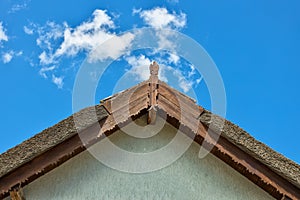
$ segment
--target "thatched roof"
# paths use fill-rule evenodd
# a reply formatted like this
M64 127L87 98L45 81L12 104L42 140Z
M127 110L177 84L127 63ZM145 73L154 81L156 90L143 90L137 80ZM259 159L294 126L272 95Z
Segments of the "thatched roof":
M30 161L30 160L55 146L73 136L79 133L77 132L87 128L95 123L94 117L90 117L94 109L97 111L98 120L105 118L108 114L105 108L101 104L96 106L87 108L77 113L77 116L81 118L81 124L77 124L77 126L74 125L73 115L65 119L51 127L46 129L40 133L35 135L29 139L14 147L8 150L0 155L0 177L10 172L25 163Z
M78 146L81 141L77 138L79 132L83 132L96 124L101 124L101 130L99 135L89 136L87 142L100 138L102 134L112 134L118 126L126 123L130 118L146 112L150 108L156 107L156 110L161 111L167 114L172 125L183 127L183 132L189 132L195 135L195 142L199 138L203 141L208 130L216 133L221 132L221 137L212 151L212 153L230 165L276 198L287 197L293 198L300 197L300 166L296 163L288 159L257 140L245 131L229 121L225 120L225 125L221 126L224 119L217 117L196 104L194 100L172 88L163 82L157 81L155 89L156 100L156 105L150 105L151 92L150 87L153 83L146 81L136 86L101 101L101 104L94 107L90 107L74 114L79 121L75 127L73 115L47 129L0 155L0 198L8 195L8 191L19 184L23 186L27 184L56 167L60 164L76 155L85 149ZM43 165L32 168L27 166L38 162L37 158L40 159L50 151L57 152L65 147L66 144L70 150L61 154L59 158L54 158L50 161L43 161ZM23 169L21 176L18 170ZM129 110L129 115L123 114ZM96 111L97 118L94 117Z
M217 123L214 125L210 126L213 122L211 121L212 113L206 110L200 117L200 121L207 126L216 131L221 131L223 136L231 142L267 166L274 171L283 176L298 187L300 188L300 165L291 160L287 158L281 154L275 151L263 143L257 140L244 130L243 129L227 120L226 119L223 127L219 127Z

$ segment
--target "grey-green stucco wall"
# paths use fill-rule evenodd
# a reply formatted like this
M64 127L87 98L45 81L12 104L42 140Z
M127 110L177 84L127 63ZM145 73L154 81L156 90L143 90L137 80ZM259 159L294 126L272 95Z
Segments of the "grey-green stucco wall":
M213 200L250 200L257 199L262 200L273 199L271 196L214 156L209 154L203 159L198 159L199 145L193 142L188 149L178 160L171 165L157 171L143 174L134 174L121 172L110 168L106 166L93 157L88 151L82 153L28 185L23 189L26 200L66 200L99 199L120 200L173 199L186 199L190 200L194 199ZM118 131L109 137L110 141L124 149L135 152L149 152L160 148L168 143L173 138L176 131L172 126L166 125L160 133L150 138L144 139L137 139L122 132ZM105 146L100 143L93 147L98 149L95 152L99 151L106 152ZM105 143L106 139L101 142Z

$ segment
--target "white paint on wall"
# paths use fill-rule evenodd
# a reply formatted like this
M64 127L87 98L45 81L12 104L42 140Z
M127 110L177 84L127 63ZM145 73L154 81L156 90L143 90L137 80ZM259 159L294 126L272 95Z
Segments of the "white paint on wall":
M62 165L36 180L24 188L24 193L27 200L68 200L97 199L120 200L173 199L186 199L191 200L195 199L212 200L242 199L243 200L258 199L262 200L273 199L271 196L217 158L210 154L203 159L198 159L199 145L193 142L185 154L173 164L167 167L155 172L143 174L133 174L125 173L109 168L97 160L86 151L73 158ZM134 152L150 152L166 145L174 136L176 129L170 125L166 125L164 129L158 134L150 138L144 139L137 139L119 131L108 137L112 142L122 148ZM101 142L93 147L100 151L105 151Z

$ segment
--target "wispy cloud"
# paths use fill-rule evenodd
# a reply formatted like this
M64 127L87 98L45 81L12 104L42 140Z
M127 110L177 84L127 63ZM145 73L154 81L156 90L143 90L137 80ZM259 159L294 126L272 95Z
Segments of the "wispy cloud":
M197 85L200 84L203 79L203 76L199 77L201 78L196 79L196 81L195 81Z
M26 26L23 27L25 33L28 35L32 35L34 32L34 30Z
M40 75L46 77L53 72L53 66L57 66L54 68L58 70L60 62L64 59L76 57L83 54L87 55L90 62L101 60L100 61L110 58L115 59L126 52L130 46L131 42L134 38L134 34L128 33L118 35L115 33L116 27L112 17L104 10L97 9L93 13L91 18L82 22L80 25L73 27L66 22L59 24L50 20L44 25L40 25L32 23L24 27L24 32L29 35L37 35L36 44L41 49L41 53L38 56L40 67L41 65ZM104 42L112 38L114 39L108 43ZM52 77L52 81L57 80Z
M55 22L48 22L43 26L33 24L24 27L24 32L28 34L33 34L35 28L38 35L37 44L43 51L39 56L40 62L43 65L48 65L56 63L61 57L71 57L83 52L87 53L91 61L100 60L108 58L112 58L114 59L118 57L129 47L134 35L130 33L118 36L118 35L112 31L115 29L115 25L111 17L108 15L106 10L94 10L92 19L83 22L76 27L70 27L66 21L63 25L56 24ZM111 46L105 46L104 42L114 37L114 40L109 45Z
M129 74L133 75L136 79L138 81L143 81L148 79L149 77L149 67L152 62L152 60L144 55L142 54L141 54L137 56L133 55L129 56L126 56L125 59L130 66L131 67L128 71ZM165 75L164 70L165 66L163 64L159 69L159 73L158 75L160 80L167 82L167 79Z
M178 85L184 92L188 92L196 82L194 81L192 76L195 74L195 70L194 66L190 66L191 69L185 68L185 76L177 66L180 62L180 58L176 51L177 43L172 38L175 30L180 30L186 26L187 20L186 14L182 12L177 13L173 11L170 11L163 7L157 7L152 9L147 10L137 9L133 8L132 14L134 15L138 14L145 24L155 29L158 40L158 45L160 49L172 49L172 52L164 53L154 57L153 59L158 61L163 73L168 74L168 77L164 76L164 81L168 81L170 75L174 76ZM139 78L144 80L149 73L148 68L150 60L143 55L138 57L131 56L129 60L127 57L127 62L132 66L131 71ZM147 68L141 64L148 64ZM153 54L157 53L155 49ZM142 62L146 60L148 62ZM143 63L139 63L139 61Z
M149 66L151 63L150 59L145 57L145 55L141 55L137 56L132 55L125 58L125 59L127 62L131 67L129 71L128 72L134 76L135 76L138 81L143 81L148 79L149 77Z
M112 30L116 27L110 16L106 12L105 10L95 10L93 14L93 19L89 20L74 28L69 27L65 22L65 27L63 35L63 41L53 54L43 55L41 61L47 64L51 63L58 58L65 56L74 56L81 52L87 52L90 60L93 61L98 60L102 60L107 58L111 58L115 59L120 56L129 45L132 40L134 35L130 33L124 35L118 36L110 30ZM109 43L110 46L105 46L104 42L113 37L114 37L113 43ZM48 57L47 61L44 60Z
M10 50L10 51L3 53L2 58L3 63L5 64L11 62L11 60L12 60L14 56L20 56L24 53L21 51L17 52Z
M62 38L63 38L64 28L64 26L56 23L52 21L48 21L43 25L42 25L31 23L28 25L23 27L25 33L29 35L37 35L36 42L37 45L42 51L38 57L41 65L45 65L50 64L54 62L54 59L52 55L55 51L56 50L59 43L58 40Z
M52 71L57 67L55 66L52 66L48 67L42 67L39 72L40 75L45 78L48 78L47 73L47 72L51 72Z
M200 78L194 65L190 64L178 57L174 54L169 52L163 52L165 53L158 52L160 53L150 53L150 55L141 53L142 54L136 55L124 56L124 58L127 62L131 68L127 72L131 75L138 81L143 81L149 79L149 65L154 61L158 61L160 68L159 75L159 79L163 81L167 82L171 81L172 85L176 86L184 92L189 92L194 86L198 85L202 80L202 76ZM178 62L180 64L178 67Z
M180 59L180 57L174 53L169 53L169 55L168 59L169 63L175 63L173 64L177 65Z
M97 9L93 13L90 19L84 21L77 26L70 26L67 21L62 24L58 24L54 22L48 22L43 26L32 23L24 27L24 32L29 35L37 35L36 44L42 50L38 57L39 63L41 67L39 73L42 77L51 79L53 83L62 88L64 84L64 79L59 70L62 59L71 58L84 54L88 57L89 61L101 61L108 58L115 59L122 55L125 60L130 66L128 73L134 76L139 82L149 78L149 66L152 60L160 61L160 71L159 75L161 80L168 82L167 73L173 75L178 81L179 86L186 93L196 82L189 79L195 74L193 68L188 70L187 80L178 68L170 67L181 63L180 58L175 51L166 54L165 61L161 61L159 56L155 57L148 57L145 55L130 54L128 50L135 36L134 33L126 33L121 35L117 35L116 28L113 18L106 10L101 10ZM180 30L186 26L186 13L170 11L165 8L157 7L149 10L133 9L133 14L138 15L143 21L147 25L155 29L159 39L158 41L160 49L167 46L172 46L176 47L176 42L169 38L173 34L164 29ZM113 39L108 43L105 42L113 37Z
M135 9L133 10L133 14L139 14L139 16L145 23L147 25L155 29L156 30L156 34L158 38L158 45L160 49L171 49L175 50L177 45L172 36L174 36L174 32L169 30L179 30L185 27L187 22L187 18L185 13L181 12L179 13L173 12L175 11L170 11L163 7L155 7L157 8L149 9L150 10ZM176 55L176 51L172 54Z
M176 82L177 83L179 88L180 88L185 92L191 91L193 84L199 84L190 77L185 77L185 75L177 68L172 67L168 64L172 64L174 62L168 62L170 61L164 62L161 58L153 56L153 61L154 60L158 61L160 66L159 79L166 82L172 77ZM133 55L125 57L125 59L130 66L128 73L132 75L138 81L143 81L148 79L149 77L149 65L151 64L152 60L152 59L143 54L141 54L138 56ZM195 74L195 69L186 70L188 74Z
M8 63L12 60L13 56L13 52L7 52L2 55L2 59L4 64Z
M155 7L155 8L147 10L133 8L132 13L134 15L138 15L144 22L148 26L153 28L158 39L158 45L159 49L154 49L150 56L151 59L146 56L142 54L138 56L132 55L126 58L127 63L132 67L129 72L136 76L137 80L146 80L149 76L148 68L150 64L150 60L155 60L159 63L161 72L160 73L160 79L167 82L174 79L178 87L182 89L182 91L187 92L191 90L194 85L200 83L201 79L195 80L196 70L194 66L185 62L181 63L181 57L177 54L176 49L178 45L174 39L174 30L178 31L186 27L187 17L185 13L181 12L177 12L171 11L163 7ZM165 49L171 49L172 51L163 53L158 50L163 50ZM184 64L184 68L177 66L179 65Z
M27 0L27 1L22 2L24 3L20 3L14 4L8 12L9 13L15 13L19 11L27 8L30 1L31 0Z
M54 75L52 75L52 82L60 89L62 89L64 84L63 79L63 77L57 77Z
M195 66L192 64L189 65L191 70L188 72L188 76L189 78L196 74Z
M179 87L185 92L188 92L191 88L192 90L192 87L194 83L192 80L190 80L186 79L180 70L171 68L169 66L169 70L172 71L173 71L173 75L177 78Z
M54 59L52 55L56 48L58 42L57 40L62 38L63 37L64 27L52 21L48 21L44 26L41 26L33 24L33 27L36 27L36 31L38 35L38 38L36 39L36 43L43 51L40 55L40 60L41 64L48 64L52 63ZM44 59L49 58L46 60Z
M132 15L138 14L141 13L142 9L143 8L135 9L137 8L133 8L132 11Z
M8 41L8 37L5 32L5 30L2 24L2 21L0 21L0 45L1 47L1 42L4 41Z

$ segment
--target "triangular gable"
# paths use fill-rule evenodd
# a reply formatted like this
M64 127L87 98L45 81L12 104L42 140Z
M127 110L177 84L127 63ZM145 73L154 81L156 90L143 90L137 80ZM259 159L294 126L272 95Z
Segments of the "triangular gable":
M296 199L300 199L300 166L255 139L239 127L226 120L224 127L218 125L217 120L225 120L217 117L196 104L194 100L172 88L162 81L157 80L153 81L150 76L150 79L122 92L102 100L100 105L88 108L74 114L76 122L76 127L74 123L74 117L72 116L36 135L28 140L0 155L0 198L8 196L9 192L15 189L26 185L55 168L69 159L84 151L88 147L105 137L105 135L110 135L133 119L148 113L149 117L153 117L153 113L159 115L167 115L167 121L172 125L180 130L195 140L199 145L210 146L210 141L204 140L208 134L212 140L220 131L221 135L210 152L277 199L285 198ZM91 114L92 112L97 114L97 119L94 119ZM99 134L89 134L91 132Z

